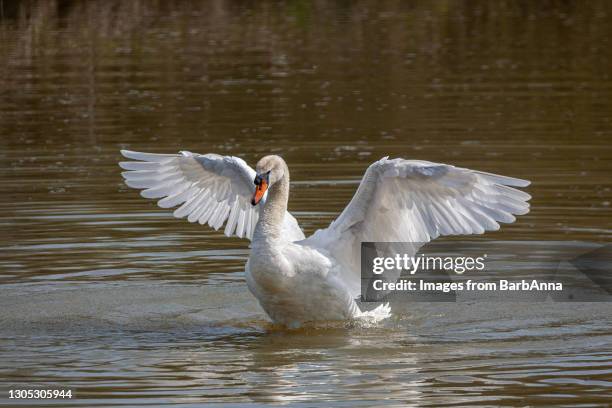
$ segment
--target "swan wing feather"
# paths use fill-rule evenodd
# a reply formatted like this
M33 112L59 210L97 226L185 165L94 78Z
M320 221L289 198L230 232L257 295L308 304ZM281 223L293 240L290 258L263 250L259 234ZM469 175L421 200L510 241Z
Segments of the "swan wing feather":
M225 224L224 235L252 239L254 230L262 205L252 206L250 202L255 189L253 181L256 175L255 171L240 158L215 154L200 154L183 151L178 154L158 154L121 150L121 154L132 161L119 162L120 167L125 170L122 174L126 184L130 187L142 190L141 197L160 200L156 203L162 208L179 207L174 210L173 215L178 218L185 218L192 223L206 224L217 230ZM302 239L304 236L294 217L287 212L284 221L284 231L289 240Z
M529 186L529 181L442 164L424 161L384 158L370 165L365 173L355 195L339 216L326 229L318 230L301 244L319 248L335 259L340 273L354 295L359 294L361 242L396 242L425 243L442 235L483 234L486 230L499 230L499 223L509 223L515 221L515 215L526 214L529 210L530 195L515 188Z

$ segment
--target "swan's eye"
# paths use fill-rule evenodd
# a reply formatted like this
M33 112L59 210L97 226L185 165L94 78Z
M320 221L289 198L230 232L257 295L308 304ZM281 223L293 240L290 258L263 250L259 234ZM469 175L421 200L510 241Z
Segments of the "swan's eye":
M262 175L261 174L257 174L254 180L254 184L256 185L260 185L264 179L268 184L269 182L269 180L270 170Z

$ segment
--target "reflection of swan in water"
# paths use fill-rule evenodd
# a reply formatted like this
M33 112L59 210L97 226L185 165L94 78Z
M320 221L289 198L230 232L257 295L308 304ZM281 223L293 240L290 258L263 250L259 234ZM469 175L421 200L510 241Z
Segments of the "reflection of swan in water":
M407 333L407 327L390 327L386 325L365 329L358 327L349 329L341 328L304 328L288 331L278 331L270 330L244 343L243 356L249 363L250 371L241 373L241 377L247 385L249 398L258 403L284 403L308 401L310 405L325 401L366 400L385 392L402 406L416 406L421 399L424 379L419 354L420 345L417 337Z
M289 171L283 159L274 155L263 157L254 170L239 158L212 154L201 155L188 152L170 155L141 153L123 150L122 155L135 161L120 163L127 186L142 189L141 196L148 198L160 198L159 206L165 208L178 206L173 215L218 229L225 224L225 234L252 239L251 254L246 266L247 284L268 314L275 322L294 327L306 322L360 318L378 320L387 317L390 312L388 305L382 305L371 311L362 312L354 300L360 293L360 242L426 242L441 235L470 234L499 229L499 222L513 222L517 214L529 212L529 195L508 186L527 187L528 181L429 162L382 158L368 168L354 197L340 215L329 227L306 238L294 218L287 210L289 191Z

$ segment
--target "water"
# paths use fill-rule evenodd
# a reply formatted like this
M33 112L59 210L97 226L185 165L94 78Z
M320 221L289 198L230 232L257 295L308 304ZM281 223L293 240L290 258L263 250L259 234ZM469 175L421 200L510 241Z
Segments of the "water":
M244 285L243 267L248 255L247 243L173 218L123 185L117 164L121 148L157 152L186 150L237 155L253 165L259 157L271 152L283 154L293 175L290 208L308 234L327 225L349 201L366 166L385 155L450 163L532 180L532 212L480 241L565 241L575 249L611 241L612 103L612 8L608 2L429 2L247 3L226 1L169 3L133 2L0 2L0 330L0 404L8 404L6 389L50 386L72 388L77 397L70 403L83 406L225 403L249 405L271 402L300 406L328 406L331 399L344 406L401 405L605 405L612 397L612 335L609 304L416 304L379 327L329 327L289 332L272 327Z

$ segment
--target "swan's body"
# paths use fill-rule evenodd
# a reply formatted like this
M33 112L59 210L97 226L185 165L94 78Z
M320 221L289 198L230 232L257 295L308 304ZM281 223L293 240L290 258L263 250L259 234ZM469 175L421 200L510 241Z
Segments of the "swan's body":
M354 299L360 294L360 242L427 242L441 235L470 234L499 229L499 222L514 222L514 215L528 213L530 195L507 186L527 186L528 181L429 162L382 158L368 168L355 195L347 207L329 227L306 238L295 219L287 210L289 194L289 169L280 156L267 156L260 160L255 171L239 158L209 154L201 155L185 152L175 155L162 155L122 151L125 157L139 161L121 162L120 166L127 170L123 175L130 187L146 189L140 194L147 198L163 198L157 203L164 208L180 205L173 214L217 229L225 224L225 235L251 238L251 253L246 266L247 286L274 322L294 327L309 322L363 318L380 319L389 316L390 308L384 304L369 312L362 312Z

